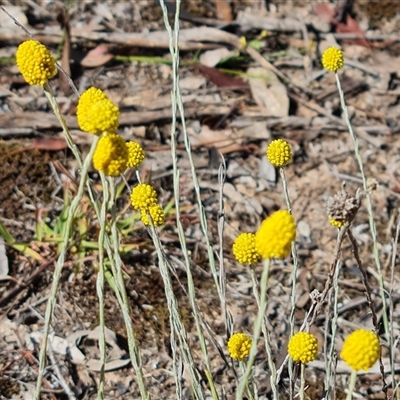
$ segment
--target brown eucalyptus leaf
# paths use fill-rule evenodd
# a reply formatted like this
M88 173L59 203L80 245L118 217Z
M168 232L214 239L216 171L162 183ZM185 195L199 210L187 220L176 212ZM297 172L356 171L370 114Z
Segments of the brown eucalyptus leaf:
M202 73L212 82L220 88L235 90L245 91L249 91L249 85L240 78L227 75L219 71L218 69L199 64L194 66Z
M87 54L81 61L81 65L84 67L92 68L94 67L98 67L103 65L110 61L114 56L108 52L108 47L102 44L89 51Z
M62 150L68 147L67 143L66 143L65 139L42 138L34 138L29 148L34 149L50 151L57 151Z

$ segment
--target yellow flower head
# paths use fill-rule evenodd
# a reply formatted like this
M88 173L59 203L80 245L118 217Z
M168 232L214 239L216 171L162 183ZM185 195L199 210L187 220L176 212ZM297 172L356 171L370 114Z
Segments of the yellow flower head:
M23 77L29 85L43 86L47 81L55 76L57 72L56 61L44 45L35 40L28 40L19 45L16 54L16 64Z
M287 210L280 210L275 212L263 221L259 229L256 234L255 243L257 251L263 259L279 258L282 259L286 257L290 252L292 243L296 235L296 225L293 217Z
M341 354L341 358L346 362L348 366L357 371L362 369L362 370L366 371L373 366L379 357L380 353L380 344L379 339L376 334L371 331L363 329L358 329L348 336L344 342Z
M148 219L147 212L148 212L149 213L155 227L157 227L163 224L165 219L165 216L163 208L158 204L155 204L150 206L147 211L145 209L141 209L141 219L143 223L146 227L150 225L149 217Z
M329 48L325 50L322 56L322 64L325 69L332 72L336 72L343 67L344 63L344 57L343 52L339 49L335 47L329 47Z
M83 131L98 135L106 131L115 131L118 127L118 121L120 113L119 109L105 94L102 90L94 87L88 89L80 96L77 107L77 118L79 126Z
M306 364L316 359L318 351L318 342L315 336L307 332L300 332L291 337L288 346L288 353L291 358L296 362L300 362Z
M128 151L126 147L125 141L122 137L115 133L107 133L99 139L92 161L95 169L103 172L107 176L117 176L123 173L126 169L128 157Z
M329 221L331 225L338 228L339 229L344 225L345 221L339 220L337 220L333 218L330 216L328 216Z
M236 333L232 335L227 344L229 354L231 358L241 361L249 355L252 344L252 339L247 335L243 333Z
M267 158L270 163L276 167L281 167L285 166L291 162L292 158L292 153L291 148L288 142L282 139L278 139L271 142L268 147L266 153Z
M142 183L136 186L132 191L130 198L131 198L131 203L134 209L140 209L145 211L149 210L150 206L157 205L157 194L155 190L151 185Z
M257 263L261 258L256 249L255 244L255 234L251 233L241 233L235 240L232 247L234 257L239 263L244 264L252 265Z
M135 168L139 167L142 163L145 157L145 152L140 144L136 142L132 141L126 143L128 149L129 155L128 164L128 168Z

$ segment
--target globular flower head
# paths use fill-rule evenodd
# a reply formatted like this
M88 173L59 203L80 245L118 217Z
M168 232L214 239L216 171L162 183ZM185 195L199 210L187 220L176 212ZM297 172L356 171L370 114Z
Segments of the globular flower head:
M339 49L335 47L328 47L324 52L322 56L322 64L325 69L332 72L336 72L343 67L344 63L344 57L343 52Z
M296 234L296 225L293 217L287 210L280 210L275 212L263 221L259 229L256 234L255 243L257 251L261 256L264 259L278 258L283 259L290 253L291 245L295 238Z
M43 86L47 81L55 76L57 72L56 61L44 45L35 40L28 40L19 45L16 54L16 63L20 72L28 84L31 85Z
M157 227L163 224L165 219L165 216L163 208L158 204L156 204L148 207L147 212L146 210L142 208L141 211L141 220L145 226L149 226L150 222L147 213L149 214L152 220L155 227Z
M315 336L307 332L298 332L297 334L293 335L289 342L288 347L288 353L291 358L296 362L300 362L306 364L316 359L318 352L318 342Z
M98 135L106 131L115 131L118 127L119 122L118 122L120 113L119 109L106 95L102 90L94 87L88 89L80 96L77 107L77 118L80 129L83 131Z
M145 152L140 144L136 142L132 141L126 143L126 145L128 149L129 156L128 161L128 168L138 168L142 163L145 157Z
M136 209L140 209L146 211L148 211L150 207L157 204L157 194L154 188L148 184L142 183L133 188L130 198L132 206Z
M241 233L235 240L232 247L233 254L235 258L239 263L243 264L254 265L259 261L261 257L258 253L255 246L255 234L251 233Z
M348 336L344 342L341 354L341 358L346 362L348 366L357 371L362 370L366 371L373 366L378 359L380 354L380 344L379 339L376 334L371 331L363 329L358 329Z
M252 339L247 335L243 333L236 333L232 335L227 344L229 354L231 358L241 361L249 355L252 344Z
M278 139L271 142L268 147L266 153L267 158L270 163L276 167L281 167L285 166L291 162L292 158L292 153L291 148L288 142L282 139Z
M93 165L96 170L101 171L107 176L117 176L121 174L126 170L128 157L128 151L126 147L125 141L122 137L115 133L107 133L99 139L97 146L92 159Z

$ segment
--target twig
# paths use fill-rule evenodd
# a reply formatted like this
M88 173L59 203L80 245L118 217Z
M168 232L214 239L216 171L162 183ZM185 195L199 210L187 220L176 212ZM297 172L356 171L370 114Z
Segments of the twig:
M62 388L63 388L65 394L69 400L76 400L76 397L72 391L68 384L65 380L56 360L54 356L54 352L50 343L48 351L49 358L51 362L53 368Z

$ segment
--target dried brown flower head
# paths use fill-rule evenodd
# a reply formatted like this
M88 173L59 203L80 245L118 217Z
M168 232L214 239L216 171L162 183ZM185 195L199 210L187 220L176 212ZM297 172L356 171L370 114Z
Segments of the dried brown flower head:
M329 198L327 202L327 212L329 219L342 224L346 222L352 222L361 205L360 197L360 192L357 192L356 196L353 196L346 192L344 183L341 191L337 192L334 196Z

